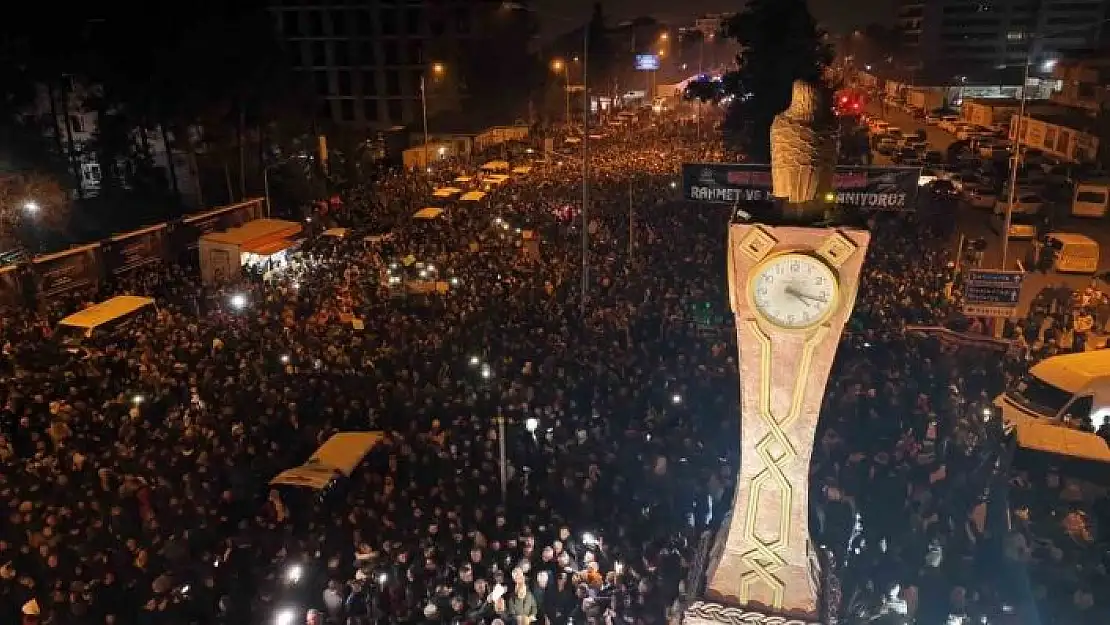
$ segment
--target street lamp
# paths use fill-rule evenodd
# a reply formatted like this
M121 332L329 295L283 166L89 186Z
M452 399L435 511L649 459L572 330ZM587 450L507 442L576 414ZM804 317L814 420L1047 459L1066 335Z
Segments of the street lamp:
M429 167L430 162L428 153L429 147L429 138L427 112L426 80L423 72L420 78L420 88L422 112L424 147L424 166ZM438 62L431 63L431 70L433 78L437 79L445 73L446 69L445 64Z
M564 78L565 114L565 124L569 127L571 123L569 91L569 66L562 59L555 59L552 63L552 68L554 72L563 74Z
M588 128L590 109L590 101L587 82L588 68L589 35L591 22L587 21L583 29L582 78L583 92L583 128L581 145L582 155L582 200L581 221L582 225L581 244L581 290L580 313L584 318L586 310L586 300L589 282L588 262L589 246L589 177ZM502 2L501 8L505 10L518 10L532 13L536 13L535 9L529 7L519 2ZM569 19L564 16L556 16L565 19ZM575 57L575 63L579 58Z
M1075 28L1063 28L1040 33L1032 33L1029 38L1030 42L1026 49L1022 81L1020 89L1019 109L1016 118L1016 124L1011 125L1013 130L1011 165L1009 180L1009 186L1003 231L1003 242L1000 269L1005 270L1007 265L1013 205L1015 201L1018 170L1022 148L1023 127L1028 126L1025 119L1028 85L1034 47L1032 43L1034 39L1047 37L1059 34L1073 32ZM1106 18L1085 27L1092 28L1110 22L1110 18ZM1050 63L1046 62L1048 72L1055 66L1055 62Z
M36 214L40 211L41 207L37 202L32 200L28 200L23 204L23 208L27 213L32 214Z

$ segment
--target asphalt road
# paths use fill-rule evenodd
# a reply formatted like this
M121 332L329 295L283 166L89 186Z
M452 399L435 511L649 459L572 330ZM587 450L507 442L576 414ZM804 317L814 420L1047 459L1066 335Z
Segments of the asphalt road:
M965 241L982 237L989 244L984 254L982 266L986 268L1001 268L1003 219L994 217L992 211L961 206L957 214L957 235L952 244L954 251L960 243L961 237ZM1081 233L1098 241L1100 245L1100 272L1110 271L1110 218L1078 218L1067 215L1068 206L1066 201L1061 201L1054 209L1053 231ZM888 108L884 115L877 104L871 103L868 108L869 113L880 115L883 119L907 132L924 129L930 150L944 151L956 140L954 136L934 126L925 125L923 121L915 119L898 109ZM1037 294L1044 288L1066 285L1072 288L1082 288L1092 283L1092 276L1051 273L1047 274L1027 273L1019 307L1019 314L1025 314ZM1032 242L1011 240L1006 269L1018 270L1018 262L1024 262ZM876 155L875 165L888 165L890 160L880 155Z

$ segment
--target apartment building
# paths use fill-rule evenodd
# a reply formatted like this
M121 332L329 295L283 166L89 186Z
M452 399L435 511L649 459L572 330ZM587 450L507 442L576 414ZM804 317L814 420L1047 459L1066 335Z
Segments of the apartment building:
M926 2L922 0L900 0L896 16L895 27L900 35L902 48L899 52L902 59L911 65L916 66L921 63L920 50L920 42Z
M280 35L288 47L294 65L309 76L320 105L319 118L342 124L381 130L420 121L425 103L429 115L464 107L468 96L467 85L474 80L475 63L467 55L479 40L487 39L496 28L512 31L517 21L531 19L526 4L481 0L272 0L269 7ZM495 65L502 58L526 55L527 36L503 39L504 53L488 60ZM422 79L426 97L421 97Z
M149 128L132 128L127 134L129 154L121 155L118 163L104 163L95 148L101 120L99 114L86 103L103 95L100 85L89 85L71 78L51 90L44 84L36 84L36 97L24 115L36 119L46 135L55 139L61 153L70 163L80 194L88 199L100 195L105 176L110 175L126 188L131 184L130 157L143 156L150 159L152 165L161 170L170 188L176 188L185 206L196 206L200 194L197 184L196 164L189 161L185 152L174 148L174 137L157 126ZM112 168L112 172L101 171L104 166Z
M946 68L957 74L987 76L993 71L1023 66L1027 58L1031 60L1031 74L1049 76L1056 61L1071 51L1096 47L1103 39L1106 28L1101 22L1108 16L1109 0L930 0L926 2L906 2L900 14L899 24L907 28L906 43L916 47L919 57L927 67Z

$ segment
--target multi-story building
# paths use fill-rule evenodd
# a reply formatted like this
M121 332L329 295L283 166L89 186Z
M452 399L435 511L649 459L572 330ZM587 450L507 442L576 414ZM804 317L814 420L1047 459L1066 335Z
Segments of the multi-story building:
M69 163L79 188L73 191L84 197L91 198L99 195L104 177L109 174L125 188L131 184L130 158L147 158L154 167L161 170L169 187L176 190L186 206L196 205L198 196L196 164L189 161L184 151L173 148L174 140L171 132L163 132L161 127L143 128L136 127L127 132L128 154L119 154L119 162L104 163L96 147L100 123L99 113L87 106L88 102L103 95L99 85L87 85L77 80L67 78L58 88L50 89L44 84L36 85L36 98L23 115L36 119L45 135L54 138L62 157ZM103 172L105 166L115 171Z
M1056 60L1070 51L1095 47L1102 40L1105 29L1102 22L1107 16L1108 0L930 0L926 2L907 2L899 15L907 33L915 32L918 56L928 68L944 68L954 74L986 76L1001 69L1023 66L1028 57L1033 74L1049 74ZM907 34L907 44L915 37Z
M920 50L920 42L926 2L922 0L901 0L896 17L895 27L901 38L901 48L898 52L904 62L916 66L921 63Z
M693 30L700 31L703 37L707 40L712 40L720 34L722 26L736 14L732 13L715 13L702 16L695 19Z
M465 107L469 87L480 80L473 55L480 47L491 67L507 58L526 58L527 31L512 27L531 18L525 4L475 0L270 0L270 10L281 38L286 42L294 66L309 75L320 106L319 117L341 124L380 130L420 121L424 102L429 114ZM501 54L488 45L492 32L514 32L522 36L503 38ZM422 99L422 80L426 97Z
M1110 104L1110 57L1105 53L1077 55L1062 58L1054 67L1053 76L1058 82L1059 90L1050 96L1054 103L1095 112L1100 111L1102 107Z

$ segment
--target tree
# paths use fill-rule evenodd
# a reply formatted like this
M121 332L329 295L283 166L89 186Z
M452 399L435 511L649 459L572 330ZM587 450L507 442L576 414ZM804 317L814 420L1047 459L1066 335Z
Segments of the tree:
M721 81L715 80L704 76L688 83L683 94L683 98L687 100L697 100L702 102L719 103L724 95Z
M22 172L19 173L0 174L0 249L9 249L16 246L22 242L37 238L28 234L35 229L61 230L67 224L69 203L67 194L54 178L34 172Z
M724 28L724 35L741 45L736 69L725 76L724 90L732 99L724 124L724 138L729 148L746 154L755 161L768 161L770 157L769 130L774 117L789 105L793 81L800 79L821 84L824 72L833 59L831 49L822 40L822 34L808 10L804 0L751 0L743 11L728 21Z

